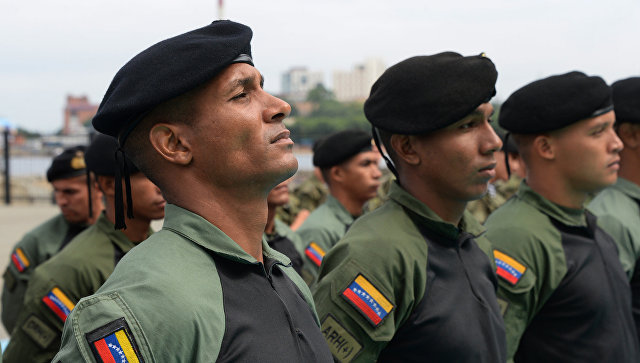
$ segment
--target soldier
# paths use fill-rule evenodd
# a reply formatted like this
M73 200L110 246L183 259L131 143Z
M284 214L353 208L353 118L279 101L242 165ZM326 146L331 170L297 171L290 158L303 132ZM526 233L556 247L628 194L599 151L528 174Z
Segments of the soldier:
M499 280L499 295L507 333L508 357L518 362L640 362L640 353L631 311L631 295L627 278L618 259L616 245L612 238L597 226L595 217L582 207L590 194L616 182L619 165L619 153L623 146L613 129L615 119L610 88L601 78L574 71L532 82L513 93L502 106L499 121L502 127L513 134L526 168L526 177L515 196L490 216L487 221L487 237L492 241Z
M612 86L616 120L615 126L617 134L624 144L624 148L620 153L620 167L616 184L604 190L590 203L589 207L598 217L598 223L605 231L611 235L618 246L619 255L622 265L630 280L633 300L633 313L637 332L640 332L640 270L638 263L640 256L640 167L640 93L640 77L634 77L615 82Z
M321 170L322 178L328 186L329 195L323 204L313 211L297 231L302 242L298 247L300 252L304 255L304 271L303 276L310 285L316 276L323 257L338 241L345 233L354 220L363 213L363 207L367 201L376 196L382 174L379 168L380 154L372 149L371 135L366 132L358 130L345 130L330 135L318 143L314 149L313 164Z
M135 361L154 362L331 362L331 355L322 336L310 292L286 256L270 248L263 238L268 211L266 197L274 187L294 174L297 168L289 132L282 123L292 110L288 104L264 91L262 76L253 65L250 43L252 32L247 26L229 21L216 21L209 25L157 43L134 57L116 74L93 120L94 127L99 131L118 138L121 151L131 157L134 164L160 188L167 202L163 228L128 253L102 287L93 295L80 300L66 320L60 351L53 362Z
M14 329L17 317L22 307L25 293L29 280L34 269L57 253L76 235L95 222L103 208L101 192L92 183L88 183L84 157L85 146L78 146L67 149L53 159L52 163L47 172L47 180L53 185L55 200L61 213L43 223L25 235L14 247L10 262L3 276L4 282L2 297L2 322L9 333ZM90 194L88 188L92 188Z
M5 362L50 362L60 346L63 325L70 311L81 298L93 294L105 282L122 257L151 234L150 225L152 220L163 218L165 202L158 188L128 161L128 167L131 174L131 188L133 196L133 212L136 219L127 219L127 230L119 231L114 229L115 215L115 176L116 162L114 157L117 149L117 141L112 137L98 134L86 151L86 168L96 176L96 181L104 196L106 208L95 223L73 239L65 249L38 267L34 272L26 292L24 306L3 357Z
M465 209L467 201L481 197L487 191L487 183L495 174L495 153L502 145L489 123L493 108L488 102L495 93L496 68L485 55L465 57L451 51L434 55L409 58L387 69L374 84L364 107L366 117L372 124L391 160L388 165L398 178L391 186L388 203L355 221L344 237L324 258L314 293L323 333L337 362L397 361L402 362L504 362L506 353L504 329L495 293L497 283L489 242L483 237L484 229Z
M301 244L299 236L290 229L288 225L279 219L276 215L276 209L281 206L286 205L289 201L289 184L292 179L288 179L279 184L271 191L267 197L268 212L267 221L265 228L265 237L270 247L286 255L291 261L292 265L296 272L302 273L302 268L303 260L295 246Z

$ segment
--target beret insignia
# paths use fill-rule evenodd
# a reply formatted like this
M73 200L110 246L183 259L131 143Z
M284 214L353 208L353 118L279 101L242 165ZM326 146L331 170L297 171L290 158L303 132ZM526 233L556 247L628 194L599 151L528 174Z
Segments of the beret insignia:
M77 170L86 168L84 157L84 155L82 151L77 151L75 155L71 160L70 164L71 168Z

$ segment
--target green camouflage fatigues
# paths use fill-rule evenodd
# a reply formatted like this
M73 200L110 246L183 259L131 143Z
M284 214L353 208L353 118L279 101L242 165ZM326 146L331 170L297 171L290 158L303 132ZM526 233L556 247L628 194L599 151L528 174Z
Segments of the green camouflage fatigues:
M76 237L59 253L35 269L25 295L25 304L4 355L5 362L50 362L60 346L63 325L71 309L81 298L95 293L110 275L121 258L135 246L122 231L115 230L113 223L109 221L103 213L94 224Z
M219 229L201 217L175 205L166 204L163 229L140 244L123 258L118 267L96 294L84 298L75 306L64 327L61 349L53 362L92 362L99 356L116 357L118 362L124 357L130 362L142 359L147 363L196 362L237 362L242 361L279 362L330 362L331 356L319 330L313 301L305 284L291 266L288 258L263 243L264 263L258 262Z
M357 220L338 244L325 256L314 290L314 296L322 324L321 328L336 360L342 362L398 361L403 362L504 362L506 354L504 329L495 293L497 285L490 244L483 236L484 229L469 213L465 213L458 227L444 221L425 205L406 192L396 183L392 184L389 195L390 200L381 207Z
M598 225L612 236L618 247L619 255L622 265L630 280L633 299L633 313L637 331L640 336L640 270L638 262L640 258L640 186L623 178L618 178L617 183L601 192L589 205L589 209L598 216Z
M522 179L514 175L513 174L507 182L499 181L493 184L489 184L489 190L482 198L468 203L467 208L480 223L484 223L490 214L502 205L514 194L515 194Z
M305 209L311 212L324 202L329 193L326 185L312 174L309 178L302 182L299 186L294 189L293 194L297 200L297 204L296 206L298 210Z
M498 297L501 301L507 335L508 356L518 362L640 362L640 353L631 311L631 294L626 276L618 259L617 248L611 237L598 227L595 217L583 209L565 208L551 202L535 192L524 181L515 196L490 216L486 223L489 239L493 242L499 281Z
M298 230L296 231L300 237L301 242L298 246L299 251L303 257L303 266L305 281L310 284L316 277L324 255L342 238L355 219L340 203L337 199L330 195L328 195L326 202L313 211Z
M14 247L9 264L3 276L4 282L2 297L2 321L7 331L11 332L15 327L17 317L23 305L24 295L30 278L34 269L60 251L72 238L85 229L88 225L81 225L71 224L64 218L62 214L58 214L26 234Z

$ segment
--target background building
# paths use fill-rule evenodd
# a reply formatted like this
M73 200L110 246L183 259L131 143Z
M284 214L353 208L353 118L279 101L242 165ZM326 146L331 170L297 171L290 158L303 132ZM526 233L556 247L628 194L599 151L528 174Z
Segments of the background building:
M323 72L314 72L310 71L305 67L293 67L282 75L282 96L291 101L296 102L305 101L307 97L308 92L313 89L319 84L323 83Z
M98 108L98 105L91 104L86 96L75 97L70 95L67 96L67 102L64 111L64 125L62 131L62 135L72 135L85 134L88 132L84 125L85 122L93 118L97 112Z
M337 100L342 102L363 101L369 96L370 90L373 84L386 69L384 62L378 58L367 58L364 63L355 65L351 71L334 71L333 76L333 92Z

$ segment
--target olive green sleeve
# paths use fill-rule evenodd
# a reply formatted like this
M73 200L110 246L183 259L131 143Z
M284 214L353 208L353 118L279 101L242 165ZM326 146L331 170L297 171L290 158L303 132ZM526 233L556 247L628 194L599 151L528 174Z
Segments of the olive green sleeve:
M311 228L306 228L303 226L297 233L299 238L295 243L303 260L303 270L305 274L309 274L313 280L317 279L319 268L318 260L311 257L310 253L314 252L322 256L327 253L335 242L332 237L329 231L321 227Z
M598 217L597 224L608 234L613 238L618 248L619 259L627 276L631 278L633 274L636 262L640 254L635 250L633 240L631 233L615 216L605 214Z
M530 322L559 284L566 272L566 266L558 232L543 225L539 226L536 233L522 227L487 225L488 230L487 237L493 245L499 285L497 295L504 319L507 342L507 359L513 359L521 338ZM501 271L501 267L516 270L522 274L519 278L510 277Z
M328 343L335 360L339 362L371 362L376 360L380 352L391 340L397 330L407 319L424 294L426 286L426 245L418 234L417 244L400 234L395 234L395 239L387 239L378 235L376 240L376 228L364 227L372 233L361 234L362 230L354 226L351 231L325 256L317 285L312 287L321 324L321 330ZM373 303L382 319L369 315L357 306L351 293L355 285L357 283L357 291ZM398 248L399 239L406 243L405 247Z

